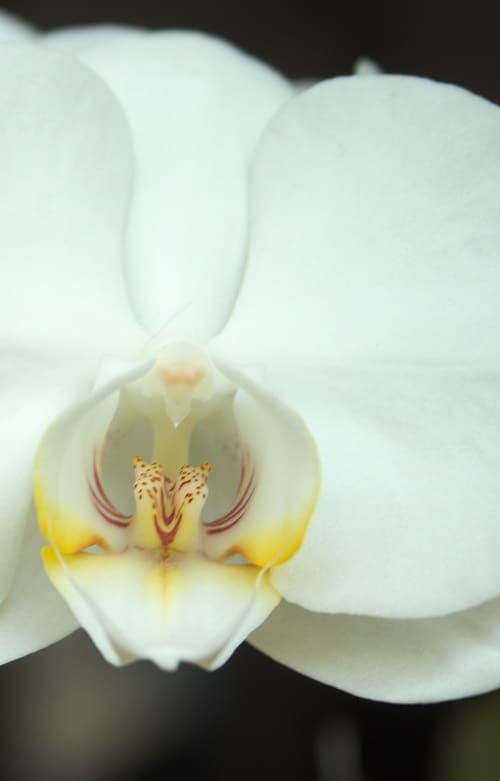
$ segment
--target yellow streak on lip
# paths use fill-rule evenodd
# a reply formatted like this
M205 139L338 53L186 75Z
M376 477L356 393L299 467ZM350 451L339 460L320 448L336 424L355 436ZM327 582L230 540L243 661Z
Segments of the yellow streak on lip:
M70 514L48 500L40 476L35 473L34 488L34 500L40 529L44 537L62 553L75 553L93 545L99 546L104 550L109 550L109 546L104 537L89 529L86 521L75 514Z
M248 561L260 567L271 565L272 567L283 563L293 556L301 547L311 518L319 495L320 480L319 475L310 500L305 510L296 516L285 517L280 523L274 523L272 529L261 528L256 533L249 530L247 534L243 533L230 549L223 554L223 558L237 554L244 556Z
M258 582L260 569L251 565L230 566L215 562L196 554L170 554L163 556L158 552L131 550L122 553L97 555L88 553L80 553L60 556L52 547L47 546L42 549L41 554L46 573L56 588L66 597L70 596L72 587L67 573L83 585L97 587L102 590L103 600L106 596L106 588L112 588L123 577L124 567L129 571L128 584L145 599L145 604L159 611L157 615L160 621L170 614L171 619L182 620L183 610L189 606L190 595L199 597L207 586L218 584L221 593L226 589L232 598L241 598L244 603L258 583L260 596L272 609L281 598L270 582L269 573L265 573Z
M163 613L167 610L177 610L177 606L184 603L190 592L196 593L204 589L206 584L219 583L221 590L227 589L233 598L240 597L243 601L256 586L261 569L251 564L232 566L210 560L199 554L180 554L172 551L163 558L161 556L151 557L144 585L148 597ZM281 598L272 585L268 573L263 574L259 587L261 598L272 603L273 608Z

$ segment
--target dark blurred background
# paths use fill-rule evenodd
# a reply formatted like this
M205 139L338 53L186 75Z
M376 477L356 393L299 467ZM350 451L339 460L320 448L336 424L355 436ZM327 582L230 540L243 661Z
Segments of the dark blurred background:
M500 5L490 0L477 0L468 3L455 0L419 0L415 2L364 0L311 0L307 2L270 0L145 0L138 2L126 0L13 0L3 5L44 29L65 25L115 21L144 26L194 28L224 36L293 77L321 77L349 73L355 59L361 55L375 58L387 71L413 74L457 83L496 101L500 101L499 55Z
M105 663L81 631L59 644L0 669L0 778L5 781L122 781L201 778L216 781L281 779L318 781L500 781L500 696L494 693L465 701L423 706L394 706L366 701L315 683L274 663L245 645L221 671L211 674L186 666L176 674L164 674L145 662L118 671ZM417 3L356 1L260 2L221 0L126 0L20 1L3 5L41 28L111 21L144 26L194 28L221 35L270 63L291 77L318 78L350 73L357 57L370 56L389 72L407 73L459 84L500 103L499 50L500 4L481 1L462 5L450 0L421 0Z

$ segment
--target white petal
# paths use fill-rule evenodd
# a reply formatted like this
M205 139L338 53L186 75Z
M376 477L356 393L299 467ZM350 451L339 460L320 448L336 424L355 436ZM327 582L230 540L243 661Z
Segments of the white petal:
M258 566L275 566L278 562L286 560L300 548L318 496L320 477L318 455L314 441L302 420L276 399L240 373L225 366L219 367L238 388L233 403L235 433L230 432L226 440L217 427L210 431L211 438L230 454L236 445L241 458L241 477L238 489L233 489L232 503L211 523L206 524L205 549L210 557L222 559L237 553ZM206 436L207 449L198 453L211 461L210 437ZM215 480L218 465L213 463ZM208 487L211 494L213 484L211 479Z
M307 675L360 696L394 702L425 702L469 696L493 689L500 684L500 600L496 599L481 606L440 618L400 621L340 615L332 616L310 612L283 602L262 627L250 637L251 643L275 659Z
M115 39L133 38L143 35L143 29L116 24L103 24L99 25L87 25L64 27L40 35L41 43L51 48L79 55L99 44L106 44Z
M67 360L51 355L3 354L0 364L0 438L2 445L0 452L0 539L0 601L6 596L17 567L20 547L27 520L32 510L32 483L34 454L42 433L56 415L85 390L87 384L82 372L83 367L68 366Z
M252 229L248 265L227 338L243 360L300 363L343 360L498 361L500 354L500 319L498 306L500 283L500 108L461 89L406 77L349 77L322 83L292 99L267 128L253 170Z
M77 617L107 659L116 664L123 664L137 658L149 658L166 669L175 669L180 661L202 662L211 657L236 634L238 643L244 639L240 633L241 623L245 625L246 634L261 623L279 602L279 597L256 567L223 565L196 555L131 550L120 554L77 554L60 557L47 547L44 551L44 559L48 575L67 601Z
M78 627L78 623L47 577L41 561L40 551L43 540L37 528L35 517L31 512L16 570L12 588L7 598L0 607L0 663L4 663L40 649L66 636Z
M175 318L175 327L205 338L221 328L232 306L240 279L245 247L247 220L247 168L255 145L267 121L292 92L291 86L275 72L222 42L198 34L174 32L117 39L85 50L80 56L97 71L117 95L127 115L133 135L137 164L137 176L128 234L128 278L138 316L149 328L158 329Z
M319 446L322 469L322 485L319 501L301 549L292 560L272 571L272 582L287 600L317 611L356 613L402 618L438 615L470 607L500 594L500 372L486 371L474 374L464 370L374 368L356 371L327 365L321 374L307 371L278 375L282 397L303 416Z
M498 594L498 433L499 417L498 394L500 249L497 209L500 180L500 110L459 89L411 79L380 76L325 83L292 100L270 126L259 151L255 173L254 228L247 274L231 322L214 347L228 359L264 363L269 388L300 414L319 442L323 476L322 499L299 556L273 575L273 581L290 600L318 610L339 610L400 617L433 615L466 608Z
M132 317L124 284L122 266L122 236L130 189L132 153L127 123L115 99L98 77L71 57L22 44L4 44L0 50L0 250L2 261L2 305L0 311L0 332L3 345L62 348L70 353L134 348L143 337Z
M35 32L31 25L12 14L4 10L0 10L0 42L28 39L34 36Z
M98 500L107 501L107 496L100 494L101 469L103 441L116 412L121 388L144 374L152 362L132 364L125 369L111 361L114 372L103 367L102 375L107 379L92 393L66 410L52 424L43 437L37 452L34 477L35 500L40 526L45 537L62 552L75 552L93 545L99 545L106 549L121 550L126 546L128 538L127 518L123 517L106 521L103 513L98 510ZM130 488L133 482L132 453L129 458ZM123 448L123 442L119 441L115 445L118 452ZM106 512L112 517L114 512Z

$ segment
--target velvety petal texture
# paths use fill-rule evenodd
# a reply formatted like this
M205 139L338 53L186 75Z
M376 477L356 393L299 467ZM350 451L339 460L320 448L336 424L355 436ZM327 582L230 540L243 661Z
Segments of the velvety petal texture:
M130 311L122 270L123 231L130 193L133 160L130 136L126 120L115 98L99 78L87 68L70 57L29 45L5 44L0 50L0 250L4 264L0 326L3 344L12 348L64 350L70 355L135 350L144 338Z
M500 372L495 370L471 371L461 368L374 368L367 370L334 367L301 380L294 373L289 382L288 402L303 412L321 453L323 480L319 502L303 547L292 560L272 572L273 583L286 598L313 610L367 614L402 618L438 615L472 606L500 594L500 445Z
M318 680L364 697L392 702L429 702L473 695L498 687L500 662L500 600L496 599L480 606L442 617L416 620L396 620L316 613L283 602L263 626L250 637L251 643L274 659Z
M240 295L230 321L214 348L229 359L260 364L267 386L301 415L318 442L323 475L321 499L303 546L294 559L272 573L273 582L286 598L311 609L399 617L436 615L469 607L498 594L500 541L499 479L500 283L500 109L460 89L409 78L368 76L323 83L291 100L268 127L258 150L253 171L252 228L248 264Z
M320 84L290 100L268 126L257 151L252 173L251 234L246 274L230 325L230 334L255 361L290 361L296 365L343 361L498 362L500 355L498 296L500 281L500 223L498 216L500 193L500 108L459 88L408 77L337 78ZM259 301L259 317L255 318L255 301Z
M136 164L133 199L127 227L127 280L137 317L153 332L167 325L206 339L215 333L224 323L233 304L241 276L247 236L247 170L254 148L265 125L283 102L294 92L291 86L273 70L220 41L196 33L164 32L138 35L126 33L78 51L79 57L98 73L115 94L128 118L132 134Z

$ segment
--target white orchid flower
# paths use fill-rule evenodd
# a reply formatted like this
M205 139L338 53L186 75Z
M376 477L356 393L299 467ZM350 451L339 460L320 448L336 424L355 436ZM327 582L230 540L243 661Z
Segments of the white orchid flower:
M414 78L370 75L328 80L298 94L280 75L224 43L191 33L149 33L118 28L68 30L38 37L10 21L0 48L0 239L2 264L1 357L2 506L0 631L3 661L20 656L83 626L107 659L121 665L141 656L172 670L182 659L217 668L246 637L259 649L306 675L364 696L410 702L462 696L493 688L500 682L500 313L500 110L461 89ZM34 452L35 502L44 542L37 531L31 496Z

